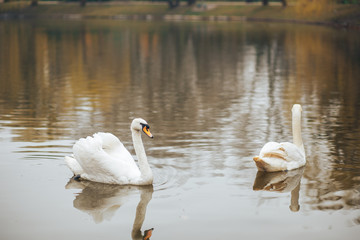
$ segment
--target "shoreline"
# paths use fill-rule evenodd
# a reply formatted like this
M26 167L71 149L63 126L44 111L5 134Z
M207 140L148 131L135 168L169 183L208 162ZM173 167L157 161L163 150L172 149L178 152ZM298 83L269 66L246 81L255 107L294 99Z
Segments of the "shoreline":
M248 22L263 22L286 23L316 25L321 25L342 28L360 30L360 5L352 6L338 6L332 11L337 14L330 14L318 17L293 15L295 6L289 6L283 9L279 4L273 3L265 7L257 3L248 4L241 2L209 2L202 5L198 4L195 6L186 6L186 3L182 3L180 7L173 9L168 9L167 2L118 2L96 3L90 2L84 7L80 7L78 3L67 3L52 1L54 2L39 2L38 7L32 7L24 2L15 2L12 7L8 9L4 9L6 4L0 3L0 20L23 19L65 19L70 20L93 19L134 20L141 20L150 21L154 20L175 21L225 21Z

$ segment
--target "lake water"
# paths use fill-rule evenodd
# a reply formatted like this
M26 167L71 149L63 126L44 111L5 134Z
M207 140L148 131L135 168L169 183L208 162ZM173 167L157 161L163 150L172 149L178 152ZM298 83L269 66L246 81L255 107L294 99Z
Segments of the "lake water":
M318 26L253 23L208 22L82 21L42 21L0 21L0 183L1 190L0 239L142 239L143 231L154 227L151 239L202 239L359 239L360 228L360 33ZM63 161L63 156L71 154L73 145L76 140L99 131L111 132L118 136L134 156L129 126L134 117L143 117L150 124L154 139L143 138L149 161L155 175L154 186L144 187L119 186L71 181L72 174ZM252 159L267 141L292 141L291 124L291 108L294 103L303 104L302 133L308 163L304 168L286 173L263 174L258 172Z

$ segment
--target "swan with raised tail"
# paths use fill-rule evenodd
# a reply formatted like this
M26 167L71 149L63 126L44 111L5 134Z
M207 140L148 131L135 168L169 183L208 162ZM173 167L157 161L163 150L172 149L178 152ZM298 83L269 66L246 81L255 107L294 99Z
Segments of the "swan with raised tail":
M153 136L150 132L148 123L144 119L136 118L131 122L131 128L133 144L138 161L139 167L137 165L129 152L120 141L117 137L110 133L106 133L100 132L88 137L79 139L73 146L73 155L64 157L67 165L72 171L77 178L84 179L96 182L125 185L149 185L153 183L153 176L152 171L148 163L147 158L141 137L141 132L145 133L148 137L153 138Z
M287 142L269 142L264 145L260 152L259 156L254 157L253 159L259 171L271 172L293 170L301 167L305 165L306 161L304 147L301 135L301 116L302 108L300 104L294 104L292 108L292 123L293 143Z

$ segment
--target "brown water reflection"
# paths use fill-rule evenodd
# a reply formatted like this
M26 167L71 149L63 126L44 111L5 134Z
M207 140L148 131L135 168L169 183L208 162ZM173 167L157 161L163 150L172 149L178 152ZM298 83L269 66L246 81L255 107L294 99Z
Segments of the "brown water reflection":
M252 158L267 141L291 141L291 106L295 103L303 104L303 138L308 161L301 180L301 211L318 211L359 210L360 174L360 81L360 38L359 33L335 30L329 28L255 23L200 23L89 21L42 21L38 22L2 21L0 27L0 133L10 133L3 138L4 144L25 143L19 152L25 159L35 152L38 159L49 159L49 153L55 150L55 158L60 159L71 151L71 146L76 139L100 131L109 131L119 136L126 146L132 150L129 126L132 117L143 117L151 124L156 140L145 143L149 160L156 175L155 190L162 190L162 198L181 194L175 190L187 185L186 189L192 189L226 179L226 187L232 186L241 189L251 189L256 171Z
M284 172L268 172L258 171L254 182L253 189L256 191L268 191L282 193L291 192L291 199L289 207L291 211L296 212L300 210L299 199L300 183L304 171L304 167L298 169L290 171Z
M100 223L105 220L110 220L118 209L127 202L131 200L131 196L135 195L140 191L140 200L137 206L131 234L132 239L135 240L144 239L148 232L153 230L153 228L146 230L142 233L141 229L145 219L147 206L152 198L153 190L153 186L123 186L106 184L84 181L76 181L72 178L65 187L68 189L81 189L81 193L78 193L73 203L75 208L76 208L91 215L96 223Z

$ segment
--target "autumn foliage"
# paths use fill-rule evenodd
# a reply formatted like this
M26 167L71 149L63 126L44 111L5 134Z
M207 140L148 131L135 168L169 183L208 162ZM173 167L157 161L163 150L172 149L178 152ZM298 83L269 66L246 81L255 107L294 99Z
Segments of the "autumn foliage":
M305 15L321 14L327 12L331 11L333 7L333 3L335 3L331 0L297 0L296 3L296 11L298 14Z

